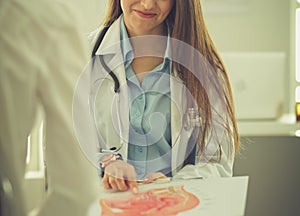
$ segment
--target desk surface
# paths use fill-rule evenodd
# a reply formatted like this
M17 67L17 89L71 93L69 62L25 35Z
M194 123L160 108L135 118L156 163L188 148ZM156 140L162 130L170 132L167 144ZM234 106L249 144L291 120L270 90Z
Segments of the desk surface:
M234 177L230 178L215 178L201 179L179 180L175 180L168 183L162 183L160 184L154 183L146 185L140 185L139 189L140 193L139 195L132 195L131 191L123 192L114 192L106 191L102 188L99 189L99 198L92 203L88 212L88 216L101 216L101 207L98 200L102 200L102 208L104 203L114 203L118 205L129 205L133 208L132 202L134 198L134 207L138 204L137 202L141 201L140 206L145 209L145 202L151 209L151 202L153 202L153 198L146 196L150 193L156 195L157 192L166 197L160 197L155 206L168 198L167 192L172 190L172 198L178 195L182 201L174 207L170 206L170 208L184 209L183 207L182 196L187 194L199 201L195 203L192 199L186 199L189 204L192 202L195 204L191 209L183 211L174 215L182 216L186 215L191 216L195 215L199 216L199 214L207 216L212 215L233 216L244 215L247 194L248 182L248 177ZM111 210L120 213L122 210L115 206ZM182 185L185 192L184 194L180 189ZM155 208L156 214L157 215L157 208ZM125 216L130 214L121 214ZM143 214L146 215L154 215L152 214ZM175 203L173 199L171 203ZM122 215L117 213L114 215ZM168 200L168 206L170 203Z

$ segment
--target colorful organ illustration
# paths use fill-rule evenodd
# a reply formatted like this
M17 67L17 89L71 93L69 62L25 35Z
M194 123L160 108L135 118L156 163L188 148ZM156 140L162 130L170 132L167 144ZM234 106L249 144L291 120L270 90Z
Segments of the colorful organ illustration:
M136 216L141 215L145 216L156 215L161 215L174 216L181 212L189 210L199 205L200 201L196 196L186 191L182 185L180 186L172 186L165 188L158 188L139 193L135 195L133 194L125 196L119 198L109 199L100 199L99 202L102 209L101 215L104 216L116 215L121 216Z

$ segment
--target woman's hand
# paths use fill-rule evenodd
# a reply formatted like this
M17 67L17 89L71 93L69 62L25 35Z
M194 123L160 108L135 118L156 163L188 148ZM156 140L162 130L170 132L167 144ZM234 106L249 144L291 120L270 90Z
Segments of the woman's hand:
M105 189L112 189L118 191L125 191L129 189L131 189L134 194L138 193L138 187L136 179L136 174L135 170L133 166L121 160L117 160L109 163L105 168L104 176L103 177L102 182Z
M155 172L157 173L151 173L146 176L145 180L143 180L143 184L146 184L151 183L157 180L158 179L167 179L168 177L164 175L164 174L160 172Z

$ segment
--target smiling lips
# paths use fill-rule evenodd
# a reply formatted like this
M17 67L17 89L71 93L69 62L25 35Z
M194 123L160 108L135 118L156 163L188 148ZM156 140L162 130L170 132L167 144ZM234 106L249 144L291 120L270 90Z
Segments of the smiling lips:
M157 14L153 13L145 12L137 10L134 10L140 17L145 18L152 18Z

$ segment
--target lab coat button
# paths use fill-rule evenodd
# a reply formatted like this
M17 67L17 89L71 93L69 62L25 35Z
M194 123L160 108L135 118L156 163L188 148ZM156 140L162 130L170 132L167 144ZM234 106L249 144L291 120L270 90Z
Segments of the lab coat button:
M143 148L140 146L137 147L139 152L142 153L143 152Z

